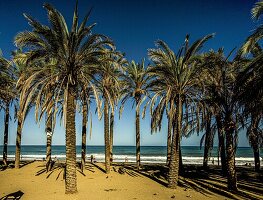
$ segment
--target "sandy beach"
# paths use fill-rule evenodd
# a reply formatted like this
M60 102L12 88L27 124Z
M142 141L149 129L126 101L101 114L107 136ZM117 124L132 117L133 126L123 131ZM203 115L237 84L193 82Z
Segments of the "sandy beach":
M225 197L215 194L203 194L192 189L187 189L184 187L179 187L175 190L169 189L153 180L141 174L132 171L122 174L118 173L119 166L112 167L109 175L106 174L97 167L91 164L86 164L86 168L84 171L85 176L78 172L77 174L78 192L76 195L65 195L65 184L63 178L63 169L58 168L49 173L44 172L44 167L45 163L41 161L36 161L26 165L17 170L9 168L3 171L0 171L0 178L1 182L0 187L0 197L6 196L14 192L16 196L22 195L21 199L37 199L41 200L48 199L97 199L145 199L143 200L152 199L182 199L180 200L189 199L226 199ZM103 167L103 163L97 165Z

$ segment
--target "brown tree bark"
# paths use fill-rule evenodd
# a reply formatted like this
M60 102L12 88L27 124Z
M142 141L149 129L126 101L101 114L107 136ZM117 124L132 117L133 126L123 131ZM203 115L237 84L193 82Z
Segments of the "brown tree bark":
M104 102L104 132L105 148L105 170L106 174L109 174L110 172L110 146L109 129L109 107L107 99L105 97Z
M50 171L52 166L51 165L52 162L51 157L51 151L52 137L53 133L52 132L52 116L50 116L47 118L46 125L46 133L47 137L46 152L46 170L47 172Z
M15 168L18 169L19 169L20 165L20 161L21 149L21 142L22 126L22 120L21 111L19 110L17 114L18 121L17 128L16 144L16 148L15 161ZM21 109L21 104L20 107Z
M167 116L168 120L168 124L167 139L167 156L166 165L169 166L169 164L171 156L171 148L172 140L171 136L172 128L172 121L169 116Z
M113 136L114 130L113 132L114 126L114 115L111 111L110 118L110 164L112 164L113 160Z
M227 161L227 173L228 189L231 191L237 191L237 180L235 162L235 156L234 141L233 136L235 128L235 124L232 120L229 114L226 117L225 123L226 122L225 126L226 136L226 143Z
M222 115L218 114L216 116L216 120L218 132L219 149L220 155L221 164L222 174L225 175L226 175L226 155L225 144L225 140L223 132L223 128L221 116Z
M184 169L182 155L181 146L179 143L179 174L183 174L184 173Z
M66 161L65 186L65 193L68 194L77 193L77 185L76 166L76 140L75 119L75 114L76 110L75 95L74 87L73 86L69 86L67 99L66 128Z
M260 116L258 115L253 115L252 113L251 121L251 125L250 136L249 134L250 141L253 151L254 155L255 171L259 172L260 170L260 159L259 142L259 135L258 128L260 120Z
M181 133L182 119L182 100L180 96L178 95L176 103L177 109L176 108L177 113L176 116L177 116L175 124L176 128L173 128L172 145L171 154L171 158L169 167L168 180L168 187L174 189L176 188L178 183L179 169L179 158L180 140Z
M258 145L254 145L256 146L253 146L254 159L255 165L255 170L256 172L260 172L260 156L259 149Z
M81 159L81 171L83 172L85 166L86 150L86 140L87 126L86 128L87 120L87 103L85 97L83 102L82 117L82 142Z
M136 110L136 164L138 171L140 167L140 109L137 110L137 109ZM136 109L138 104L138 100L136 103Z
M203 166L204 168L208 168L208 167L209 154L211 150L211 146L212 144L210 143L214 141L210 141L212 140L211 125L211 114L208 114L207 118L206 127L205 139L204 152Z
M6 167L8 165L7 162L7 150L8 140L8 136L9 120L10 116L9 115L9 103L6 103L5 116L5 120L4 135L4 140L3 155L3 163Z

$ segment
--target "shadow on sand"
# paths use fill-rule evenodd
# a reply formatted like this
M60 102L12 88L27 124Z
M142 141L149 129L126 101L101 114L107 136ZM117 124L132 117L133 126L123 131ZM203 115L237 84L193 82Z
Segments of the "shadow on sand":
M63 162L58 162L60 161L54 162L56 161L52 161L51 166L49 171L46 170L46 166L45 164L37 166L37 167L41 169L37 171L35 175L35 176L39 176L43 174L44 174L48 175L45 177L48 178L53 174L56 174L55 172L59 172L57 173L56 177L56 179L57 181L62 174L63 177L61 178L65 179L65 174L66 164ZM85 167L85 169L90 171L94 173L93 167L89 165L86 164ZM79 165L79 163L78 162L76 166L77 168L77 172L78 172L84 176L87 176L80 170Z
M18 200L22 197L24 193L23 192L19 190L19 191L12 193L9 194L1 198L0 199L1 200Z
M0 164L0 170L3 171L9 168L10 169L14 168L15 166L14 161L8 161L6 166L2 164L4 163L1 161ZM25 166L30 164L36 161L34 161L34 160L32 161L21 161L20 163L20 167L18 168L22 168L25 167Z
M210 169L205 169L201 166L191 165L186 165L184 172L179 177L178 185L185 188L185 190L191 189L201 193L207 196L216 193L223 196L233 199L244 199L255 200L262 199L263 189L262 172L254 172L252 168L246 167L237 167L238 185L238 192L232 192L228 191L227 186L227 179L221 173L220 167L216 166L211 166ZM147 177L160 184L164 186L168 185L167 179L168 171L168 167L163 164L146 164L142 165L140 170L137 170L136 166L131 164L125 165L115 164L118 166L125 168L126 173L127 169L134 172Z

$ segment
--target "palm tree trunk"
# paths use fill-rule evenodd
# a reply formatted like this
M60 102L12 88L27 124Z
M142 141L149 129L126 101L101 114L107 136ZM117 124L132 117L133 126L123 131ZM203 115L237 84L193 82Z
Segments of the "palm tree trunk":
M254 157L255 167L255 171L258 172L260 171L260 156L259 149L258 145L254 145L256 146L253 146Z
M260 161L259 144L259 135L258 128L260 120L261 119L259 115L253 114L252 113L251 122L251 129L249 137L250 137L250 140L254 155L255 171L259 172L260 170Z
M50 116L47 118L46 127L47 142L46 151L46 170L47 172L51 170L51 151L52 137L53 133L52 132L52 116Z
M203 166L204 168L208 168L209 152L210 154L211 147L212 143L211 145L212 139L211 133L212 135L211 130L211 117L209 113L208 115L206 125L205 141L204 152Z
M226 175L226 158L225 143L225 139L223 133L223 127L221 119L221 115L219 114L216 115L216 120L218 132L219 149L220 155L221 164L222 172L223 175Z
M9 119L9 103L6 103L5 117L5 121L4 136L4 140L3 155L3 163L6 167L7 165L7 151L8 139L8 135Z
M67 100L66 121L66 161L65 186L65 193L68 194L76 193L77 191L77 185L76 166L76 140L75 119L75 113L76 109L75 96L74 86L69 86Z
M184 173L184 169L182 155L181 149L181 145L179 143L179 174L183 174Z
M114 115L111 111L110 120L110 162L112 165L113 157L113 136L114 122Z
M179 158L180 140L181 131L182 119L182 101L180 96L178 96L176 104L177 107L176 112L177 110L177 115L175 126L177 126L173 128L172 145L171 153L171 157L169 169L168 178L168 187L174 189L176 188L178 183L179 169Z
M109 134L109 108L107 99L105 97L104 102L104 132L105 148L105 170L106 174L110 173L110 143L109 139L110 141Z
M227 171L228 189L231 191L237 191L237 180L235 162L235 156L234 141L233 137L235 126L234 122L232 121L230 116L227 116L226 119L226 125L225 129L226 133L226 142L227 160Z
M82 143L81 160L81 171L83 172L85 166L86 150L86 134L87 130L86 126L87 122L87 103L85 97L83 103L82 116L83 114L82 119Z
M136 103L136 164L138 170L140 167L140 109L137 109L138 101Z
M20 165L20 161L21 149L21 142L22 126L22 118L20 108L17 114L18 119L17 130L16 143L16 147L15 162L15 168L18 169L19 169ZM21 109L21 104L20 107Z
M167 158L166 165L169 166L171 155L171 144L172 142L171 137L172 125L172 121L168 115L167 119L168 117L168 124L167 139Z

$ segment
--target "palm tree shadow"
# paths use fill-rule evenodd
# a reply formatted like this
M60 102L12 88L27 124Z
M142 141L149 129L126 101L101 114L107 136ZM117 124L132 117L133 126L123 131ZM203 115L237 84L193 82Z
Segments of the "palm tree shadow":
M20 190L19 191L12 193L9 194L1 198L0 200L12 200L10 199L14 200L18 200L22 197L24 193Z
M161 173L163 173L163 169L156 170L156 166L158 169L158 166L150 165L142 165L140 170L139 171L135 165L123 165L123 167L128 175L132 175L134 178L134 174L137 176L141 175L146 177L166 187L167 187L167 183L163 180L159 177L161 177ZM133 173L131 173L132 171Z
M106 173L106 170L94 163L91 163L91 165L95 166L95 167L104 173Z
M63 171L64 171L63 176L63 180L65 177L65 167L66 167L65 163L63 163L52 161L50 171L47 172L46 170L46 166L45 165L41 165L37 167L42 169L40 169L40 170L36 172L35 176L38 176L45 173L45 171L47 175L46 178L49 178L54 172L59 171L58 176L57 174L56 180L58 180L58 179Z
M36 172L35 176L38 176L45 173L45 171L47 175L46 178L48 178L53 174L55 173L53 172L59 171L57 176L56 179L57 181L62 173L63 175L63 179L65 179L65 176L66 164L64 163L52 161L50 171L47 172L46 170L46 166L45 165L41 165L37 167L42 169L40 169L40 170ZM77 170L78 172L84 176L86 176L85 174L78 169Z
M15 166L14 161L8 161L6 166L2 164L4 163L2 162L0 162L0 170L3 171L9 168L11 169L15 168ZM34 161L34 160L32 161L21 161L20 164L19 168L22 168L36 161Z
M94 169L94 165L90 164L86 164L85 167L85 169L93 173L95 173Z

